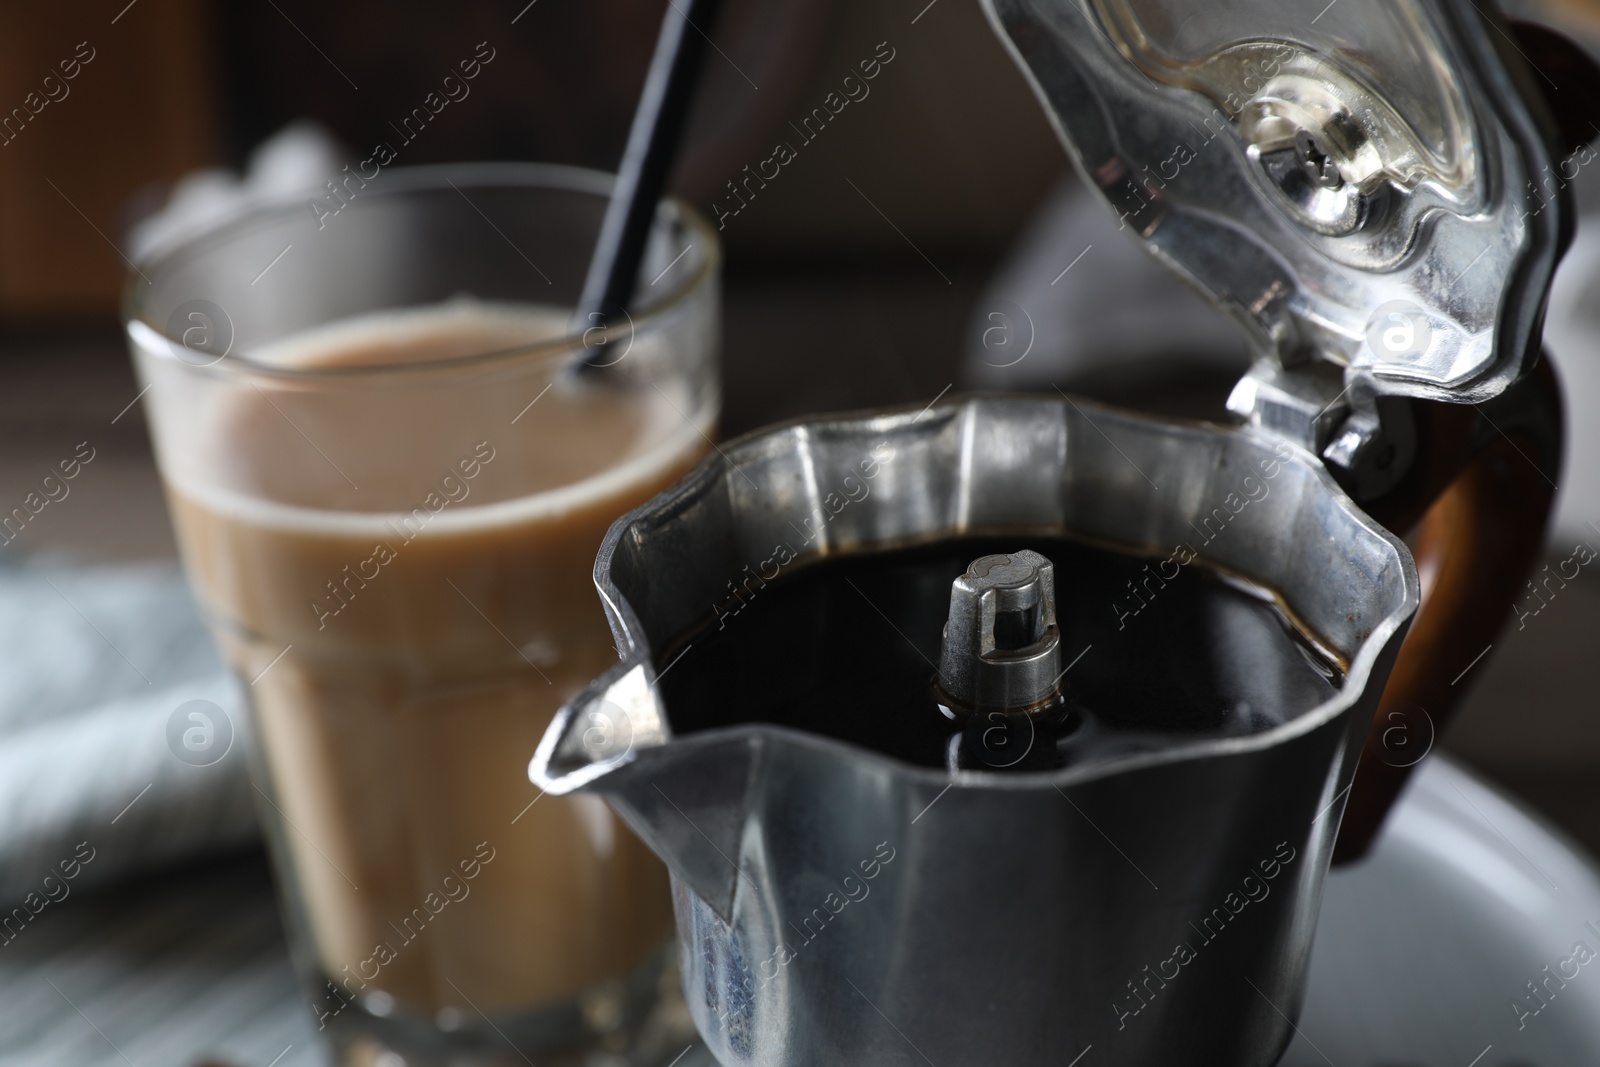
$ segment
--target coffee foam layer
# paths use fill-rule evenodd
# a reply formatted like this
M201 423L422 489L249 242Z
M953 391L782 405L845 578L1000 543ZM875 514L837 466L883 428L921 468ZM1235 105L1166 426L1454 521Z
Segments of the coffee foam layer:
M217 514L261 528L366 538L415 515L426 515L428 532L457 533L554 520L624 494L633 486L659 481L663 472L680 466L709 440L720 411L715 403L695 405L679 382L639 392L617 393L618 406L631 407L634 448L596 472L569 483L483 503L451 503L436 511L425 508L420 491L408 506L371 510L309 506L236 489L224 462L167 463L166 478L183 495ZM438 305L380 311L324 325L268 344L250 353L253 361L287 369L332 370L377 366L403 365L525 348L565 336L571 311L550 306L498 304L460 297ZM597 390L605 387L561 380L560 355L541 368L536 361L519 385L545 405L560 405L567 390ZM218 443L237 433L239 409L220 404L194 450L212 452L205 439ZM531 404L510 421L529 415L517 433L527 434L540 409ZM520 457L502 455L498 463L529 462L526 444ZM258 406L256 394L243 390L238 402ZM578 399L590 404L607 394L590 393ZM636 344L649 346L648 336Z
M283 337L253 349L249 357L256 363L285 369L332 370L387 366L515 351L520 348L550 345L567 337L572 311L551 305L494 302L461 295L436 304L383 309L333 321Z
M656 447L620 465L575 484L509 500L479 505L452 505L436 513L427 511L429 532L466 532L561 518L623 494L633 486L656 479L695 452L708 437L718 414L713 407L694 420L680 419L681 427ZM299 507L182 480L173 483L184 495L220 515L257 527L364 537L380 534L388 525L413 517L414 511L355 512Z

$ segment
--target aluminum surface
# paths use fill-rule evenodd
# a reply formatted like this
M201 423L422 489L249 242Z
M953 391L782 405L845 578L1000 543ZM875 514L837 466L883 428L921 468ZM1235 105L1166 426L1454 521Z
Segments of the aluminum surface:
M1174 0L983 0L992 21L1031 81L1086 180L1149 250L1240 323L1258 353L1290 366L1311 357L1347 367L1346 384L1365 392L1477 403L1500 393L1534 359L1541 307L1571 212L1549 179L1551 159L1527 99L1527 73L1501 58L1505 31L1472 0L1246 0L1223 0L1199 6Z
M594 569L623 661L557 714L529 769L547 792L600 791L670 866L674 880L687 997L698 1028L726 1066L1069 1064L1090 1045L1116 1063L1184 1062L1202 1048L1210 1062L1267 1067L1291 1037L1326 869L1345 795L1374 707L1418 597L1417 573L1403 544L1357 511L1310 454L1256 432L1162 422L1079 402L1023 398L973 398L930 408L784 426L730 443L674 488L615 524ZM912 766L826 737L757 723L675 737L655 684L654 656L667 640L714 614L724 626L738 626L735 588L753 596L786 569L837 551L865 551L966 533L1063 533L1161 553L1188 542L1201 559L1266 587L1349 668L1344 688L1329 702L1257 735L1175 743L1163 750L1050 773L953 772Z

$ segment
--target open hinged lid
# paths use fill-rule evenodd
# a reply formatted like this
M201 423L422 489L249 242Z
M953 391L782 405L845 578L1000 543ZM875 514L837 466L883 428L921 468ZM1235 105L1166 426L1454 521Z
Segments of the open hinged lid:
M1505 27L1467 0L984 0L985 8L1030 76L1072 155L1127 229L1244 326L1256 350L1288 368L1316 357L1345 367L1345 386L1361 381L1371 393L1476 403L1499 394L1532 360L1546 292L1560 252L1562 210L1555 197L1538 195L1550 158L1523 87L1528 84Z

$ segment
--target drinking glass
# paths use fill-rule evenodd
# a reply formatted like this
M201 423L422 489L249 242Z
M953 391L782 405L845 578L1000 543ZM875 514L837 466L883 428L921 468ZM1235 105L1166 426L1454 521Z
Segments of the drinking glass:
M348 174L319 199L262 206L190 239L131 278L124 318L184 564L211 631L242 683L256 743L252 775L296 963L310 988L313 1013L346 1062L367 1064L646 1063L687 1043L667 996L674 980L664 945L673 920L664 870L598 799L543 797L527 780L527 763L557 706L617 658L590 574L607 525L681 476L709 446L718 414L719 250L715 234L688 206L667 200L657 213L630 318L605 326L572 318L612 183L609 175L548 165L481 164ZM584 354L601 370L574 370Z

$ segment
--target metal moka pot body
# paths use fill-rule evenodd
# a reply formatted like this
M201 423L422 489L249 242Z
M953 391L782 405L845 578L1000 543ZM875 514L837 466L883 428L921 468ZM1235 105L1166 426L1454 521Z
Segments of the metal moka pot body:
M1063 400L999 397L783 426L741 438L609 531L594 572L623 660L557 714L529 769L546 792L600 792L672 870L686 998L700 1032L721 1063L765 1067L1067 1065L1092 1046L1096 1062L1274 1064L1292 1035L1328 861L1362 741L1419 595L1415 568L1404 544L1361 513L1311 455L1260 432L1169 422ZM658 651L716 611L731 628L733 604L813 560L972 534L1070 534L1166 557L1185 544L1203 561L1276 593L1285 608L1348 667L1337 696L1266 733L1178 742L1161 750L1047 773L952 772L918 767L820 735L756 722L678 737L655 684Z

